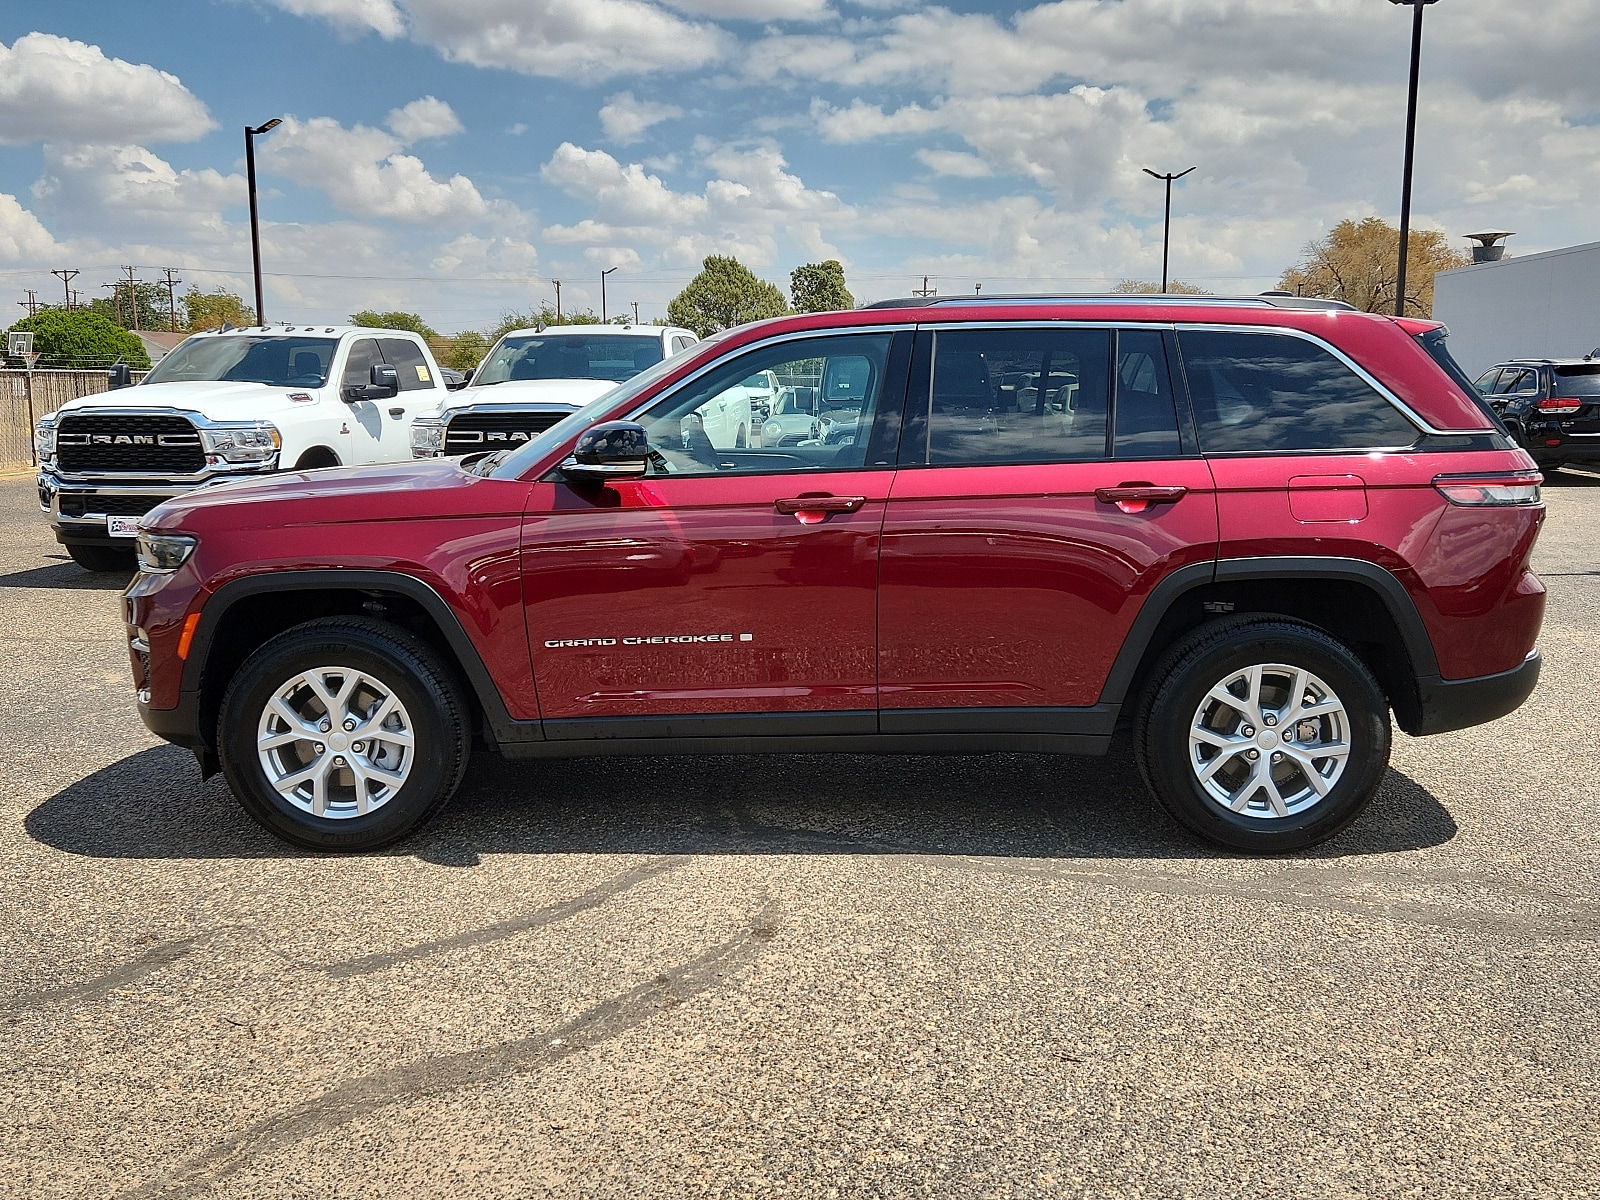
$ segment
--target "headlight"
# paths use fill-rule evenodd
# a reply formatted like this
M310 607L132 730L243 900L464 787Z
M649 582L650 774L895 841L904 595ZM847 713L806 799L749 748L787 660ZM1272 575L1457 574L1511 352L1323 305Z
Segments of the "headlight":
M48 415L38 421L34 431L34 441L37 460L42 464L54 460L56 449L56 433L55 416Z
M140 569L149 573L169 573L177 570L191 555L197 544L197 539L191 536L148 533L141 531L137 540L137 551Z
M414 457L430 457L439 455L443 451L448 421L443 417L428 415L417 417L411 427L411 445Z
M256 422L247 424L210 426L199 429L202 448L209 459L217 459L227 463L270 463L274 461L282 443L278 430L268 422Z

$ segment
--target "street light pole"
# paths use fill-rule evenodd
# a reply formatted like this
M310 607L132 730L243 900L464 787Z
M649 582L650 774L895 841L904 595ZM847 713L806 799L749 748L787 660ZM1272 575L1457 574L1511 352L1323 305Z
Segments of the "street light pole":
M601 271L602 305L602 323L607 323L606 290L606 276L618 269L617 265Z
M264 327L266 323L264 309L259 238L259 229L253 137L265 134L282 123L280 118L274 118L257 127L244 126L246 153L247 178L257 323Z
M1170 228L1172 185L1174 181L1187 175L1197 168L1193 166L1177 174L1167 173L1161 174L1144 167L1144 173L1165 181L1166 190L1163 247L1163 259L1161 291L1164 295L1168 289L1168 274L1170 239Z
M1438 0L1390 0L1394 4L1411 5L1414 11L1413 21L1401 207L1395 316L1405 316L1405 291L1408 260L1410 220L1416 119L1424 6Z

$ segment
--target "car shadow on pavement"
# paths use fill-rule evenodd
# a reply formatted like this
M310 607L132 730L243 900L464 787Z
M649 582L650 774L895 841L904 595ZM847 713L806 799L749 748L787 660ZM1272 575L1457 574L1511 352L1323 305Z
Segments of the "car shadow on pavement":
M1101 759L1043 755L929 756L796 755L562 759L508 762L487 754L475 759L459 795L440 817L384 854L414 856L443 865L470 867L488 854L903 854L1040 858L1214 859L1230 855L1192 839L1146 796L1130 754L1118 748ZM248 858L313 856L277 840L245 816L218 777L203 783L192 756L172 746L143 750L88 776L46 800L24 819L34 839L69 853L114 858ZM1375 801L1348 832L1295 858L1333 858L1420 849L1448 842L1458 827L1437 797L1391 768Z
M0 587L22 588L123 591L132 579L132 571L96 572L87 571L64 556L47 565L0 575Z
M1564 488L1600 487L1600 473L1568 468L1544 470L1545 486Z

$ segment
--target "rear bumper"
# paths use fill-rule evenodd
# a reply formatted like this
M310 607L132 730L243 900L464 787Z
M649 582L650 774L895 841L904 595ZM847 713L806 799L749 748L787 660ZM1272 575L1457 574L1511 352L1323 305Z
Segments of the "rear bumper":
M1436 675L1419 678L1420 718L1417 729L1407 728L1406 732L1416 737L1457 730L1493 721L1517 709L1533 691L1539 679L1542 663L1540 652L1536 649L1529 653L1521 665L1503 673L1461 680L1446 680Z

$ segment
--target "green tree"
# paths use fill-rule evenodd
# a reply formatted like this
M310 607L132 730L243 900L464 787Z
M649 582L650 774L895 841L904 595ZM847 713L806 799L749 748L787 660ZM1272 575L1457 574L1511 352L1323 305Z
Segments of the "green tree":
M791 272L791 295L793 308L796 312L807 313L853 309L856 302L846 286L844 268L839 261L830 259L822 262L802 265Z
M81 309L44 309L19 321L10 328L16 331L32 331L34 335L34 350L40 354L38 366L46 368L85 369L107 368L120 358L133 369L148 369L150 361L142 344L136 336L98 313Z
M1299 294L1343 301L1367 312L1392 313L1395 308L1399 239L1399 230L1378 217L1368 217L1358 222L1346 218L1321 238L1306 244L1299 263L1284 272L1278 284L1281 289ZM1406 316L1431 317L1435 275L1440 271L1470 264L1470 256L1450 248L1443 233L1431 230L1411 230L1408 241Z
M703 269L668 305L667 315L672 324L687 328L704 337L735 325L783 315L789 311L783 293L774 285L758 278L734 257L708 256L703 261Z
M491 343L511 330L537 328L542 324L546 326L601 324L599 316L591 310L566 311L558 316L554 308L547 302L543 302L537 310L527 312L503 311L500 320L485 334Z
M195 332L219 329L224 323L240 329L255 324L256 318L254 310L246 305L240 296L221 288L206 293L192 288L180 298L180 317L187 332Z
M1113 294L1161 294L1160 283L1129 279L1123 279L1110 289ZM1209 291L1185 282L1169 280L1167 294L1192 295L1212 295Z
M125 279L113 286L111 297L95 297L90 302L89 309L123 328L151 331L167 331L169 327L168 293L162 285L143 281L130 288Z
M416 333L429 340L439 337L438 333L428 325L419 314L398 311L378 312L371 310L365 310L351 314L350 318L351 324L362 327L405 330Z
M476 368L490 348L490 343L483 333L473 330L467 330L449 339L440 361L442 365L461 371L471 370Z

